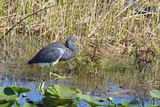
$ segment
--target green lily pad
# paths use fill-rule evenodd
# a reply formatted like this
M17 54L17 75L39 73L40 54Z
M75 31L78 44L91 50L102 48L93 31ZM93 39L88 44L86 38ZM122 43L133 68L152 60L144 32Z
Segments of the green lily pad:
M13 90L11 90L13 89L9 87L3 88L5 87L0 87L0 101L9 101L10 100L15 101L17 97L17 96Z
M79 93L81 92L77 89L75 88L71 88L64 86L52 85L48 87L47 88L45 91L45 95L49 95L56 96L60 99L75 99L76 97L74 96L78 93Z
M150 92L151 96L159 100L160 100L160 91L158 90L153 90L151 91Z
M78 97L80 98L79 99L86 101L87 103L93 106L108 106L108 105L97 102L100 101L104 101L106 100L99 97L92 96L88 95L82 95Z
M115 105L113 106L122 107L127 107L125 105L121 105L113 102L111 103ZM128 102L127 104L129 104ZM127 102L127 101L126 100L126 102ZM130 101L129 100L129 102L130 102Z
M70 105L71 104L75 106L77 104L81 101L83 100L87 102L89 104L93 106L105 106L103 105L107 106L106 104L102 104L97 101L99 101L104 102L105 100L106 99L101 99L103 98L87 95L83 95L80 90L79 90L76 88L71 88L64 86L52 85L46 88L48 89L45 90L44 99L43 97L43 102L45 106L52 106L58 104L56 105L60 105L64 106L65 104L69 105L68 104ZM75 100L75 103L72 101ZM50 102L52 103L47 103Z
M122 104L126 106L127 107L127 105L132 101L122 101Z
M17 101L15 104L15 107L21 107L21 106Z
M73 102L72 107L77 107L77 104L81 102L81 100L77 100Z
M35 104L32 104L25 102L23 106L24 107L39 107Z
M149 106L144 106L147 107L159 107L159 105L151 105Z
M44 95L47 96L54 96L58 97L59 95L59 93L55 90L54 86L50 86L46 88L45 93Z
M140 107L140 102L137 100L134 100L130 101L122 101L122 104L126 106L127 107Z
M12 86L12 88L10 85L10 88L16 92L16 94L17 92L19 96L20 93L28 92L32 91L28 89L23 87Z
M0 107L10 107L16 102L14 101L1 101L0 103Z
M51 107L64 106L67 104L68 106L68 104L72 104L74 102L72 100L64 99L53 98L48 96L46 98L45 96L42 100L43 104L47 107ZM49 103L48 104L48 102L49 102Z

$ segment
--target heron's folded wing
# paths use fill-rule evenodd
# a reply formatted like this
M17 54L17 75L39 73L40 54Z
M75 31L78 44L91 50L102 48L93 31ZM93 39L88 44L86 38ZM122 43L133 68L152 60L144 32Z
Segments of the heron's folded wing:
M37 53L35 57L31 60L33 60L33 63L49 63L54 62L60 59L61 57L64 53L60 48L53 48L51 49L43 49Z

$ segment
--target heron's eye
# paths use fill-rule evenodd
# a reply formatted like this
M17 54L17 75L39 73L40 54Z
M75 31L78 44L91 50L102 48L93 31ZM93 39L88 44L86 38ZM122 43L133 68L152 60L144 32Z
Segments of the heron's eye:
M78 43L77 39L75 42L76 43Z

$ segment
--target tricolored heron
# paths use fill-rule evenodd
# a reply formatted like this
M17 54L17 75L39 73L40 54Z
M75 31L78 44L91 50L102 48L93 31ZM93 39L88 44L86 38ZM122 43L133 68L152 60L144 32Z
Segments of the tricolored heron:
M138 14L144 14L148 12L149 12L151 13L147 14L147 17L150 16L148 15L156 12L156 7L154 6L149 6L143 9L139 9L138 4L133 1L130 1L127 6L129 5L133 5L134 3L134 7ZM158 11L159 13L158 14L160 15L160 10Z
M65 61L70 59L74 57L77 53L77 46L73 44L78 43L76 37L72 36L71 36L67 39L66 44L66 46L64 43L58 42L54 42L50 44L42 49L29 61L28 62L29 66L31 64L37 63L41 65L42 66L49 66L53 65L52 66L59 62L60 61ZM51 72L50 73L50 78L52 73L54 75L56 75ZM68 48L72 51L68 51L67 49ZM79 43L79 44L85 48L87 47L85 47Z

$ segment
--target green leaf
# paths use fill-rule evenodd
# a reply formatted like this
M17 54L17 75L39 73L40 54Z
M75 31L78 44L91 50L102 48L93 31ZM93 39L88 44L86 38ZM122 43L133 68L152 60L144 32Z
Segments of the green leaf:
M45 84L45 80L42 80L39 85L38 89L40 94L43 95L44 95L44 90L43 89Z
M97 101L105 101L105 99L101 99L103 98L88 95L84 95L76 88L71 88L64 86L52 85L48 87L47 88L45 91L45 97L43 99L44 104L48 106L53 106L55 104L60 105L69 104L68 102L75 104L74 105L74 106L78 104L79 102L83 100L87 102L89 104L93 106L103 106L103 105L107 106L106 104L102 104ZM73 103L72 101L74 99L76 99L78 100ZM50 103L47 102L52 102L52 104Z
M126 106L127 107L140 107L140 102L137 100L134 100L130 101L122 101L122 104Z
M103 99L98 97L87 95L82 95L78 97L80 98L78 99L86 101L87 103L93 106L107 106L109 105L98 103L100 102L96 102L99 100L104 101L102 100L106 101Z
M10 107L16 102L14 101L1 101L0 103L0 107Z
M49 96L47 95L51 96L49 95L54 96L59 96L59 94L55 89L53 85L48 87L47 87L45 91L45 94L43 94Z
M132 101L122 101L122 104L126 106L127 107L127 105Z
M59 106L57 105L61 106L65 106L67 104L68 106L73 104L73 101L72 100L77 98L77 94L80 94L81 93L80 90L79 90L75 88L71 88L64 86L52 85L48 87L47 88L45 91L44 97L42 101L43 101L43 104L48 107L55 106ZM51 103L48 103L49 102Z
M115 105L114 106L116 105L118 107L127 107L124 105L117 104L113 102L111 103ZM129 102L130 102L130 101L129 100ZM127 104L128 104L128 103L127 102Z
M10 89L11 87L13 91L14 90L17 94L18 92L18 97L20 93L28 92L32 91L28 89L23 87L12 86L12 88L10 85Z
M144 106L147 107L159 107L159 105L151 105L149 106Z
M150 92L151 96L159 100L160 100L160 91L158 90L153 90L151 91Z
M17 101L15 104L15 107L21 107L21 106Z
M32 104L25 102L23 106L24 107L39 107L35 104Z
M9 87L3 88L5 87L0 87L0 101L6 101L11 100L15 101L17 97L17 96L13 90L11 90L13 89Z
M80 92L80 91L76 89L78 88L70 88L65 86L61 86L55 85L55 88L56 90L59 94L59 99L75 99L76 98L76 94Z
M46 107L54 107L60 105L58 106L62 105L60 106L65 106L67 104L71 104L74 102L71 100L63 99L53 98L49 96L48 96L44 98L43 97L42 101L45 106ZM48 102L49 102L49 103L48 104Z
M77 107L77 104L81 102L83 100L78 100L73 102L73 107Z
M105 102L106 100L106 99L94 96L87 95L90 96L93 101Z
M58 96L59 99L75 99L76 98L76 94L78 93L82 93L77 89L75 88L71 88L64 86L52 85L48 87L47 88L45 91L46 96L48 94L56 96Z

